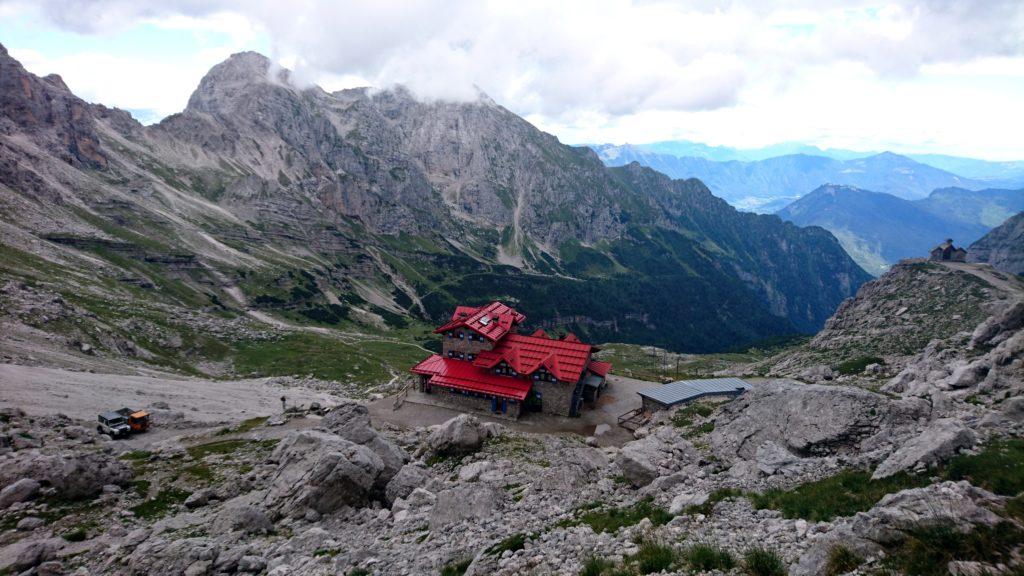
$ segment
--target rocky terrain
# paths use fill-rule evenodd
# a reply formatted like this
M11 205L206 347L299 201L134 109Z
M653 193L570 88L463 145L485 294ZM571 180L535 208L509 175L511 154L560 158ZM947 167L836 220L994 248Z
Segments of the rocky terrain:
M970 246L968 253L968 261L987 263L1000 270L1011 274L1024 275L1024 213L1018 213L1007 220Z
M734 210L695 180L673 180L637 165L608 170L591 151L566 146L483 96L473 103L420 102L405 90L326 92L316 87L300 88L259 53L240 53L209 70L182 111L153 126L142 126L126 112L79 100L57 76L34 77L0 47L0 285L6 291L1 318L19 333L54 336L47 346L91 363L94 358L129 356L136 369L153 366L210 375L253 372L238 356L281 334L280 323L333 330L334 341L378 341L378 346L351 349L377 370L352 376L364 382L401 371L414 349L382 345L425 339L423 331L459 302L499 298L517 302L536 321L569 328L593 340L651 343L694 352L718 350L775 335L816 331L838 304L868 278L828 233ZM292 345L322 342L324 332L287 333ZM25 361L25 353L4 350L3 355Z
M810 346L773 360L776 371L798 370L825 351L872 350L884 358L872 368L828 374L820 365L809 372L819 384L779 377L758 382L744 397L718 404L693 404L657 416L623 446L597 447L594 438L518 432L465 415L427 429L375 426L363 404L335 397L320 411L294 409L279 417L230 421L218 427L192 428L131 445L96 435L87 422L59 414L32 416L10 407L0 415L0 573L51 574L557 574L574 575L724 573L762 575L801 574L1012 574L1021 569L1024 537L1024 384L1021 349L1024 319L1018 280L984 266L907 263L897 266L842 307ZM930 337L910 351L917 331ZM874 314L888 317L888 324L867 322Z
M259 54L237 54L208 73L182 113L146 128L122 111L83 102L57 76L33 77L0 48L0 447L0 574L50 575L379 574L718 574L1019 573L1024 535L1024 290L1020 279L983 265L904 261L871 283L828 232L734 211L695 180L672 180L635 164L607 170L591 152L564 146L483 96L472 104L423 103L404 92L300 88ZM427 428L374 422L364 399L397 390L405 370L431 346L427 326L459 300L493 296L515 300L530 316L589 335L701 352L825 326L811 342L741 370L764 376L743 398L660 413L620 447L579 435L526 433L464 415ZM113 403L151 410L154 430L114 441L95 429L94 413Z

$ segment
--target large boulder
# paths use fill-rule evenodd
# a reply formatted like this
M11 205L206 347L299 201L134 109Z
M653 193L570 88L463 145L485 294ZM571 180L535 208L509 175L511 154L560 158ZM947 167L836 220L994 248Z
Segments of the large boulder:
M30 478L22 478L7 486L0 490L0 511L15 503L23 502L32 498L38 493L41 486L39 482Z
M267 506L289 516L303 516L309 508L321 514L332 512L344 506L364 505L381 495L391 478L384 460L369 447L352 442L334 434L315 430L308 430L293 433L283 439L271 457L278 463L278 469L271 479L264 499Z
M389 504L393 504L398 498L405 498L411 494L415 489L423 486L430 480L431 476L424 468L411 464L406 464L399 471L388 483L385 490L385 496L386 500Z
M218 514L211 526L211 532L217 534L223 534L231 532L242 532L248 534L268 534L274 531L273 524L265 512L258 507L241 503L226 505Z
M483 423L476 417L468 414L461 414L433 428L426 440L428 450L434 455L457 455L473 453L480 449L486 439L496 434L496 427Z
M5 574L9 573L13 574L28 570L56 557L58 551L64 546L65 542L59 538L49 538L38 540L25 539L4 548L0 554L0 573Z
M935 420L921 434L904 444L894 452L877 467L871 478L876 479L886 478L900 472L912 470L919 466L931 467L954 456L958 450L973 446L975 442L975 434L958 420L950 418Z
M759 448L769 441L797 456L806 457L858 452L865 440L889 427L893 403L885 396L858 388L843 386L809 385L783 380L760 383L738 399L723 406L710 439L715 454L727 462L756 459ZM913 421L915 414L907 414L905 420Z
M646 437L628 443L621 448L615 459L615 463L619 468L626 479L635 487L644 487L660 476L671 474L678 471L684 466L698 459L698 453L692 444L683 438L676 428L669 426L662 426Z
M336 407L324 417L318 428L328 431L354 443L366 446L376 453L382 460L385 466L385 474L390 477L395 475L408 459L406 452L380 434L377 430L372 427L370 417L366 406L352 401L348 401Z
M97 452L90 452L56 455L46 455L35 452L28 452L0 463L0 485L5 487L21 479L28 478L54 487L62 497L74 499L92 496L101 492L105 485L117 485L122 486L128 483L132 477L132 471L125 463L103 453Z

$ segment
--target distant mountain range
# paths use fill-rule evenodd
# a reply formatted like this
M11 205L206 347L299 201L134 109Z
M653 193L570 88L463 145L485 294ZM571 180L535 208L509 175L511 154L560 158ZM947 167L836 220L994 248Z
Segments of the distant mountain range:
M621 166L635 161L676 178L698 177L716 194L740 209L770 214L823 184L846 185L888 193L909 200L924 198L934 189L953 187L974 190L989 188L1018 188L1024 186L1024 162L995 162L939 155L899 155L888 152L870 153L821 148L800 144L784 144L749 150L710 146L689 142L680 141L638 145L598 145L592 147L608 166Z
M472 103L421 102L404 89L328 91L292 83L288 74L257 53L235 54L205 75L182 112L145 127L123 111L87 103L73 94L58 76L39 77L28 72L0 46L0 287L13 280L41 285L103 318L104 326L129 326L138 309L159 305L153 316L163 327L200 310L232 318L267 313L290 321L374 332L442 321L455 305L503 299L530 313L531 322L566 328L588 339L648 344L694 352L725 350L767 338L818 330L839 304L870 278L826 231L787 224L775 217L738 212L695 179L677 180L636 165L609 169L588 149L567 146L484 96ZM167 348L162 337L147 346L193 366L199 358L182 358L187 347ZM72 324L66 338L86 342L105 353L90 331ZM191 333L207 329L197 323L182 326ZM133 339L135 328L126 328L119 337Z
M868 272L877 275L902 258L925 256L930 248L949 236L958 244L967 246L1014 214L1024 209L1024 190L1008 190L990 189L976 191L954 188L936 190L925 198L911 201L889 194L870 191L850 186L827 185L820 187L779 211L779 216L800 226L821 226L834 234L849 254Z

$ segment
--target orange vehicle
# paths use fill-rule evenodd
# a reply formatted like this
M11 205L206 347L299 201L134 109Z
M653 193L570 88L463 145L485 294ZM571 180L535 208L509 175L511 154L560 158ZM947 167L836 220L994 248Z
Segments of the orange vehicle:
M145 411L134 411L128 408L123 408L117 411L120 414L126 417L132 433L138 433L148 431L150 424L150 414Z

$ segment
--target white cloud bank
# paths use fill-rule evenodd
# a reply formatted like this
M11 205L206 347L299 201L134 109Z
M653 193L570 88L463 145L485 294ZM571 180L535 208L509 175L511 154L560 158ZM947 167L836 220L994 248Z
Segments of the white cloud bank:
M273 58L295 69L297 75L331 88L363 81L381 87L402 82L424 98L471 99L479 87L500 103L571 142L633 141L685 138L717 144L753 146L788 140L857 148L947 152L1001 158L1024 158L1017 136L1024 131L1020 104L1024 99L1024 4L1018 0L784 1L780 2L722 1L665 2L632 0L533 1L461 0L294 1L196 0L36 0L30 8L65 30L99 35L144 21L199 26L230 15L270 38ZM183 79L171 73L164 82L150 78L151 89Z

